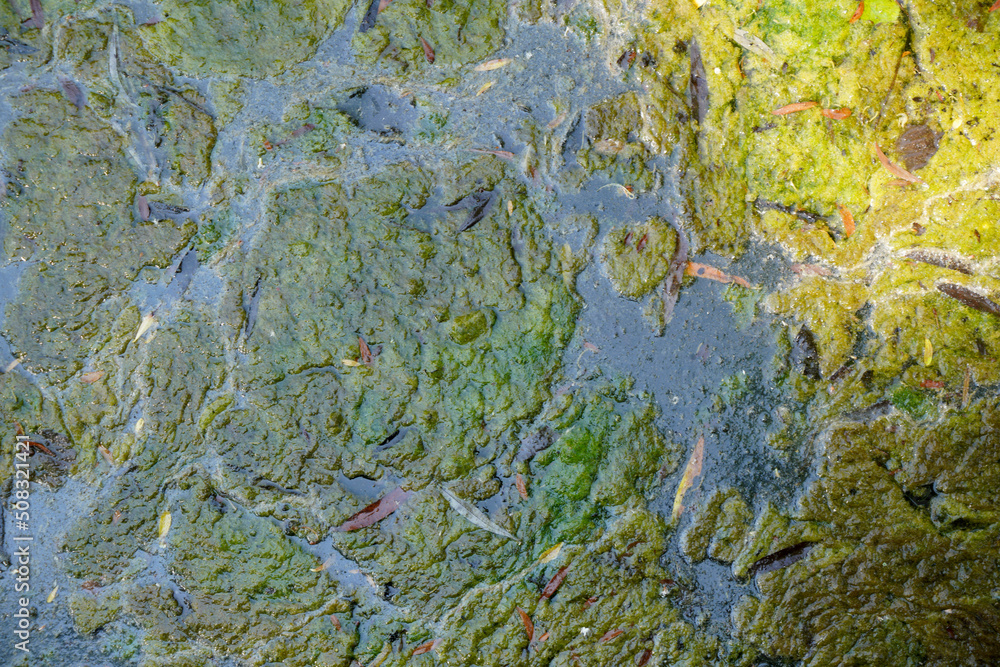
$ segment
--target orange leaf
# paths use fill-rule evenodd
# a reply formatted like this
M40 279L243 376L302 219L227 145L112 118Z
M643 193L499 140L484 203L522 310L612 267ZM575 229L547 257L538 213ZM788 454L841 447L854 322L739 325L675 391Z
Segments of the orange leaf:
M620 629L617 629L606 632L601 638L600 640L603 644L609 642L624 633L624 630Z
M545 632L539 639L538 641L540 642L544 642L549 638L550 634L549 632Z
M899 178L912 183L923 182L920 178L916 176L904 169L892 163L885 155L879 146L876 141L874 145L877 156L883 167L891 174Z
M528 614L519 607L517 609L520 616L526 633L530 643L533 639L534 633L534 627L531 619Z
M855 232L855 224L853 216L847 208L841 205L837 204L838 209L842 218L845 232L845 237L849 238Z
M523 478L519 472L516 476L516 486L519 493L523 500L528 500L528 495L525 482Z
M26 441L28 446L33 446L41 450L50 456L55 456L55 454L47 447L43 444L38 442L29 440L30 441Z
M414 648L412 655L414 656L429 652L435 649L440 641L439 639L435 639L427 642Z
M685 274L691 276L709 279L723 283L735 282L749 289L751 286L749 282L743 278L738 276L730 276L711 266L693 262L688 262L685 269Z
M852 115L852 110L848 108L840 108L838 109L824 109L820 112L826 117L835 120L844 120Z
M435 54L433 49L429 43L422 37L420 37L420 41L426 58L429 63L433 64L435 61Z
M853 24L858 21L864 12L865 7L864 0L860 0L860 1L855 11L849 19L849 23Z
M774 115L786 115L818 106L818 102L812 101L808 101L806 102L799 102L783 106L771 112Z
M562 566L552 578L543 590L540 599L550 599L557 591L567 576L568 566Z
M1000 0L998 0L990 7L989 12L992 12L997 10L1000 9Z

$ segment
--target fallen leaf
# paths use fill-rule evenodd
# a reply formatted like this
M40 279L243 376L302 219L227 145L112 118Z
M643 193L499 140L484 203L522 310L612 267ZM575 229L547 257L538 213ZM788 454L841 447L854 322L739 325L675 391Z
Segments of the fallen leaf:
M422 37L420 37L420 41L425 55L426 60L430 63L433 64L435 60L435 54L433 49L429 43Z
M441 639L436 639L427 642L414 648L412 655L414 656L429 652L435 649L439 643Z
M59 585L56 585L49 594L46 599L47 603L52 603L56 597L59 589Z
M931 342L928 338L925 338L924 346L923 359L924 366L930 366L932 362L933 358L933 346Z
M920 384L921 387L927 389L940 389L944 388L944 381L927 380L923 380Z
M600 348L596 345L586 340L583 344L584 349L595 353L600 352Z
M507 203L507 207L508 215L512 215L513 214L514 206L512 201L508 199Z
M460 499L448 489L442 489L441 492L455 511L463 517L478 527L482 528L499 536L515 540L520 542L513 534L501 527L472 505Z
M397 487L378 500L369 505L349 518L334 530L341 532L347 532L371 526L396 511L401 504L409 497L410 493L401 488Z
M121 511L117 510L115 510L113 516L112 524L117 525L121 520L122 515Z
M4 373L8 373L18 366L21 362L21 359L15 359L10 362L4 367Z
M999 9L1000 9L1000 0L997 0L989 9L988 11L991 12L995 11Z
M676 522L679 518L683 509L683 499L685 494L690 487L694 479L700 475L702 467L704 452L704 437L700 436L694 448L686 467L676 493L671 516L671 523Z
M560 568L544 588L542 593L539 599L550 599L555 594L566 578L569 566L567 565Z
M734 32L732 40L745 49L754 53L774 65L780 64L780 59L777 55L763 40L743 29L738 28Z
M98 450L106 462L109 466L114 467L114 463L113 458L110 452L105 445L99 445Z
M33 27L41 29L45 24L44 14L40 0L30 0L30 8L32 12L32 17L23 22L23 25L30 28Z
M514 158L515 156L512 152L501 150L473 149L467 149L471 152L493 155L500 158L509 160Z
M27 443L28 447L33 446L41 450L50 456L55 456L55 454L47 447L43 444L35 441L28 440Z
M561 124L567 117L567 113L564 111L559 114L551 121L546 126L547 130L553 130Z
M491 88L495 83L494 81L490 81L484 84L477 90L476 96L480 96Z
M91 372L85 373L80 377L80 381L86 384L92 384L98 381L105 376L105 371L93 371Z
M153 312L143 317L133 341L134 343L156 323L156 319Z
M171 512L165 512L160 518L158 524L158 536L161 541L164 540L170 529L172 521Z
M369 347L362 337L358 335L358 341L360 353L361 361L366 364L370 364L373 360L373 356Z
M852 110L848 108L840 108L838 109L823 109L821 112L823 116L835 120L844 120L852 115Z
M885 155L876 141L874 145L876 154L883 167L890 173L899 178L912 183L923 182L920 178L914 175L902 168L892 163Z
M140 434L143 428L144 424L144 418L139 418L136 423L134 427L134 432L137 437Z
M329 617L331 622L334 626L337 631L340 631L342 628L341 623L335 615L331 614Z
M611 641L624 633L624 630L620 629L614 629L616 630L611 630L605 633L600 639L601 643L606 643Z
M533 641L534 631L533 622L526 612L525 612L519 607L516 608L521 618L529 642Z
M74 82L68 79L59 78L60 84L68 100L76 106L78 110L84 108L86 105L86 96Z
M815 264L794 263L789 268L795 273L801 275L806 275L829 276L833 273L828 269L822 266Z
M842 218L846 238L848 238L855 232L855 224L853 216L847 208L839 204L836 204Z
M864 0L860 0L860 1L856 9L852 15L849 19L849 23L853 24L858 21L864 12L865 6Z
M538 564L544 564L552 561L558 556L564 543L561 542L545 551L539 558Z
M723 283L727 283L734 282L749 289L751 286L749 282L743 278L738 276L731 276L722 272L715 268L707 265L693 262L687 262L685 269L685 274L691 276L709 279Z
M540 642L544 642L549 638L550 634L549 632L545 632L538 640Z
M475 67L473 71L481 72L492 71L503 67L511 63L513 59L507 58L500 58L487 61Z
M349 367L358 367L362 364L355 360L347 359L342 359L342 364Z
M528 500L528 495L525 482L521 474L517 473L515 482L517 489L519 493L523 500Z
M647 664L652 655L652 651L647 648L643 652L637 660L636 663L637 667L642 667Z
M785 115L797 112L818 106L818 102L812 101L793 103L771 111L772 115Z

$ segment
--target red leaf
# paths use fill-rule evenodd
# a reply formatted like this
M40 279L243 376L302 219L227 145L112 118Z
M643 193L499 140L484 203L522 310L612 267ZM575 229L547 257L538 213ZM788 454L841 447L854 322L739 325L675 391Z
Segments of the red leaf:
M858 20L859 20L863 13L865 8L864 0L860 0L860 1L855 11L849 19L849 23L853 24Z
M525 482L520 473L516 474L516 486L519 493L523 500L528 500L528 495Z
M606 643L611 641L625 632L621 629L617 629L615 630L611 630L604 634L600 639L601 643Z
M638 658L636 663L637 667L642 667L647 664L653 652L649 649L645 649L642 654Z
M531 618L519 606L517 610L521 618L529 642L533 641L534 631L534 627Z
M362 363L369 364L373 361L373 356L369 347L362 337L358 335L358 341Z
M808 101L806 102L799 102L783 106L771 112L774 115L786 115L818 106L818 102L812 101Z
M435 60L435 54L433 49L429 43L422 37L420 37L420 41L426 58L429 63L433 64Z
M542 593L540 599L550 599L556 592L566 578L568 569L569 566L562 566L548 583Z
M844 120L852 115L852 110L848 108L841 108L839 109L824 109L820 112L826 117L835 120Z
M406 500L410 493L398 487L381 498L352 516L334 530L341 532L346 532L371 526L394 512Z

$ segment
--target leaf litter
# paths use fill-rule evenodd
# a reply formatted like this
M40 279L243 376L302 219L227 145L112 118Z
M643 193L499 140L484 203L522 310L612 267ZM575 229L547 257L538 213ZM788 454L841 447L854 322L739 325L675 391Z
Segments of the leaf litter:
M502 537L520 542L514 535L494 522L481 511L469 503L458 498L454 493L442 487L441 492L455 511L464 518L476 526Z

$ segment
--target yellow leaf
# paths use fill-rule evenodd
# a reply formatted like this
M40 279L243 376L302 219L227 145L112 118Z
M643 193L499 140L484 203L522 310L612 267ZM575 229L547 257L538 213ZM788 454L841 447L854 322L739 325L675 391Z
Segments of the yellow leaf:
M671 518L671 523L675 523L680 516L683 509L683 498L695 478L700 475L701 471L704 453L704 437L700 436L685 469L675 497Z
M156 317L151 313L145 316L144 316L140 324L137 332L132 342L136 341L156 323Z
M475 67L475 71L482 72L495 70L503 67L511 63L513 59L507 58L501 58L499 59L489 60Z
M538 564L542 564L547 563L555 559L559 554L564 543L561 542L549 549L544 552L539 559Z
M477 92L475 96L480 96L488 90L493 86L495 82L491 81L482 85Z
M342 359L342 364L349 367L357 367L361 365L359 361L348 359Z
M137 437L140 433L144 425L144 418L139 418L134 427L134 432Z
M928 367L931 365L933 357L933 346L931 342L928 338L925 338L923 358L923 362L926 367Z
M171 512L167 512L160 516L158 527L158 535L161 540L165 538L170 529L172 521Z
M46 598L47 603L52 603L56 597L59 587L57 584Z

